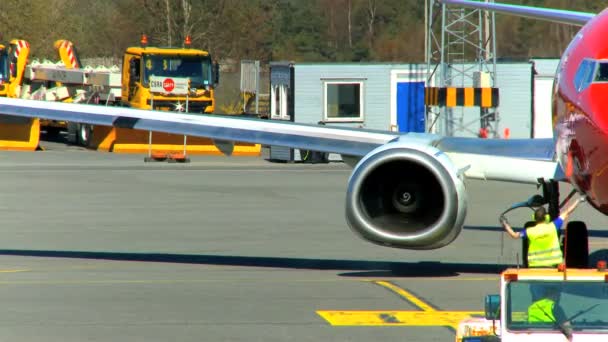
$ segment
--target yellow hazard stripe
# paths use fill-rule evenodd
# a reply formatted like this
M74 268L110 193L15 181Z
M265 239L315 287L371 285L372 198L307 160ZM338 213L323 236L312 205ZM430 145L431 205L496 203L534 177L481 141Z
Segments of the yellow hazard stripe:
M454 87L427 87L425 90L425 104L428 106L439 106L454 107L459 106L472 107L476 106L485 108L496 107L499 105L499 92L498 88L480 88L466 87L462 88Z
M482 92L481 107L490 107L492 102L491 93L491 89L489 88L482 88Z
M456 101L456 88L450 87L445 91L447 91L446 96L446 106L449 107L455 107L457 102Z
M464 104L462 104L466 107L469 107L474 105L474 88L464 88Z

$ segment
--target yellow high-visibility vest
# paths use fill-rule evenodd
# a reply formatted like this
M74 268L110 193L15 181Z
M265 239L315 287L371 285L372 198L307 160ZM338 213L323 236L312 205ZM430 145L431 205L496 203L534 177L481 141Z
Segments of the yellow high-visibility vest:
M528 323L555 323L556 321L555 316L554 318L553 310L555 303L552 299L544 298L535 302L529 306L528 311Z
M563 259L555 224L552 222L548 223L538 223L537 225L526 230L526 235L529 241L528 256L528 265L531 267L553 267L558 264L562 263Z

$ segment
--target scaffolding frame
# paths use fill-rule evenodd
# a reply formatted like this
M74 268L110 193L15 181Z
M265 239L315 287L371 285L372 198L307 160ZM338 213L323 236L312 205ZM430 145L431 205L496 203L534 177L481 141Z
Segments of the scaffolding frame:
M438 0L425 0L425 58L428 76L427 85L433 85L437 87L497 87L496 57L495 14L484 10L459 8L454 6L449 6ZM480 113L478 118L464 122L465 109L461 107L427 106L426 121L426 132L437 133L448 136L453 136L462 131L478 135L484 130L488 137L499 137L498 129L500 118L497 108L479 108ZM478 129L473 125L480 124ZM495 2L492 0L486 0L486 2Z

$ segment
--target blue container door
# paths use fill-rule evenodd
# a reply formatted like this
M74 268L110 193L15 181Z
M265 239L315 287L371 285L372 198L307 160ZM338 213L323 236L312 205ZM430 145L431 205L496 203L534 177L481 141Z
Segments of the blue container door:
M425 132L425 107L424 100L425 82L399 82L397 85L397 124L400 132Z

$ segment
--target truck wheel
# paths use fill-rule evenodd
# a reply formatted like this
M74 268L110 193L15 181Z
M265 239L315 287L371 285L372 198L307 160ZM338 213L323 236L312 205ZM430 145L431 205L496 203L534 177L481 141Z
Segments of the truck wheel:
M589 257L588 234L587 227L585 223L581 221L573 221L567 224L566 237L565 241L567 244L564 249L565 255L565 262L568 267L577 268L589 268Z
M521 265L525 268L528 268L528 253L529 243L527 238L523 238L525 239L522 239L522 261L523 265ZM527 221L524 225L524 229L530 228L536 224L534 221Z
M78 144L85 147L88 147L90 143L91 133L92 133L91 126L90 126L86 124L79 124L78 131Z
M67 122L67 134L66 138L67 142L71 144L78 145L78 136L79 124L71 122Z

